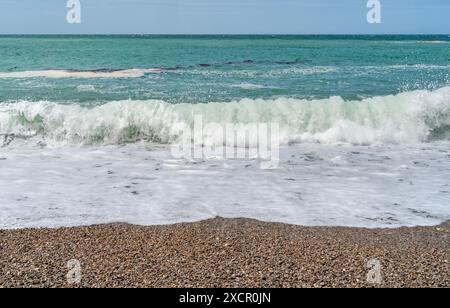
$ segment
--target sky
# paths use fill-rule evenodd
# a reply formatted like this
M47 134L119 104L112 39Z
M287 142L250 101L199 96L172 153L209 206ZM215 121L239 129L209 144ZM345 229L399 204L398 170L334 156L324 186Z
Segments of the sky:
M69 24L66 20L68 9L66 5L68 0L0 0L0 34L450 34L450 0L379 0L382 5L382 24L368 24L367 19L367 0L79 0L81 4L81 24Z

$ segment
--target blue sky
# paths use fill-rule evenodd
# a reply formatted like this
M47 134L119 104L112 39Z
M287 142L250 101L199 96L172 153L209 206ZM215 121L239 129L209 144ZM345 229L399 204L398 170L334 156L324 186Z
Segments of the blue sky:
M82 7L82 23L76 26L66 23L66 0L0 0L0 34L184 34L438 34L450 34L450 0L380 0L382 4L382 25L367 24L367 0L80 0Z

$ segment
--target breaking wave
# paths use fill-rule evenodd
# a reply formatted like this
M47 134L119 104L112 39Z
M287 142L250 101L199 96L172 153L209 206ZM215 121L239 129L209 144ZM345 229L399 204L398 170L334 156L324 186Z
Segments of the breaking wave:
M290 98L280 98L271 100L255 99L245 99L238 101L202 104L171 104L158 100L142 101L113 101L100 106L86 107L74 104L70 105L44 101L36 102L24 101L0 103L0 142L4 146L21 141L45 144L51 146L94 145L108 145L144 141L162 143L172 143L178 140L180 127L192 127L196 115L202 116L204 123L234 124L241 127L253 123L278 123L283 144L308 142L332 144L339 143L366 145L381 143L417 143L450 138L450 86L433 91L421 90L394 95L369 98L363 100L345 101L339 96L321 100L306 100Z
M4 79L9 78L78 78L139 78L151 73L157 73L161 71L160 69L153 68L149 69L137 69L115 70L104 69L96 70L44 70L28 71L6 72L0 72L0 78Z

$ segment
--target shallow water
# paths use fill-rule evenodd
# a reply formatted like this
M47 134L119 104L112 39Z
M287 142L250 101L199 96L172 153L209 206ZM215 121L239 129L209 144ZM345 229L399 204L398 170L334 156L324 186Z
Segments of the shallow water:
M137 145L71 149L6 149L1 152L0 163L2 174L0 181L0 228L45 227L71 226L118 222L148 225L195 221L215 217L242 217L312 226L390 227L438 224L450 218L450 142L401 146L353 146L299 145L282 148L279 168L272 170L262 170L257 160L231 160L213 159L198 161L173 159L167 147L159 145Z

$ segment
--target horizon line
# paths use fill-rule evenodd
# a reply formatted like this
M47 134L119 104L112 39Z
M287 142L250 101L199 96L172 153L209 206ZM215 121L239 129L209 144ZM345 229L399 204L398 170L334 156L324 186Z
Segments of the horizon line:
M132 36L450 36L450 33L414 33L410 34L400 33L367 34L361 33L352 33L332 34L317 34L312 33L308 34L281 33L273 34L269 33L265 34L226 33L209 34L195 33L190 34L186 33L173 34L167 33L168 34L162 33L91 33L85 34L63 33L0 33L0 36L69 36L122 36L127 35Z

